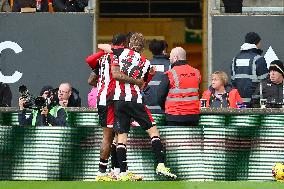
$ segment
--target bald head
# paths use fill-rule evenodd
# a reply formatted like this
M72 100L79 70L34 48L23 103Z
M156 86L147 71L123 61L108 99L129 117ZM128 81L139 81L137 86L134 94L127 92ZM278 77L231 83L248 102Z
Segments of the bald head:
M63 100L68 100L71 95L72 91L72 87L70 83L61 83L59 87L58 94L58 98L60 101Z
M186 60L186 51L181 47L176 47L172 49L170 55L170 62L173 63L179 60Z

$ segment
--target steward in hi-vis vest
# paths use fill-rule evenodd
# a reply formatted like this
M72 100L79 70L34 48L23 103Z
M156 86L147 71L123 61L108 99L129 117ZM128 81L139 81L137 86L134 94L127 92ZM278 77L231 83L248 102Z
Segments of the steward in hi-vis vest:
M199 85L201 81L201 77L200 72L196 69L188 65L186 58L186 54L185 50L180 47L175 47L171 52L170 56L170 60L172 64L172 68L163 75L161 83L159 87L158 93L159 95L158 99L160 106L165 110L167 125L197 125L198 123L200 111L199 90Z

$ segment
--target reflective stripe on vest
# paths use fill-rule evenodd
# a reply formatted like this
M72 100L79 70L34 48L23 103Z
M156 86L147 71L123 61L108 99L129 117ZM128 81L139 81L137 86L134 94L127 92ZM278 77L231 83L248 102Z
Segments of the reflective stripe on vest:
M33 118L32 119L32 126L35 126L38 112L38 110L33 110L32 113Z
M242 98L244 102L250 102L251 100L251 98Z
M175 87L178 88L179 88L179 82L177 74L175 70L174 69L170 69L172 70L168 70L173 74L173 78L175 82Z
M199 97L197 96L192 96L190 97L185 97L177 98L173 98L167 97L167 101L176 101L174 102L180 101L178 102L182 101L186 101L199 100Z
M263 77L263 79L265 78L267 74L264 74L260 76L257 76L256 71L256 61L260 58L262 57L260 55L256 55L253 59L252 64L252 71L251 75L249 74L236 74L235 71L235 66L238 66L235 63L237 60L234 58L232 62L232 74L231 79L233 80L241 78L249 79L253 81L254 82L259 82Z
M162 81L151 81L147 84L153 86L158 86L161 82Z
M183 89L173 88L175 89L170 89L169 92L173 94L178 93L195 92L198 92L199 91L198 88L189 88Z

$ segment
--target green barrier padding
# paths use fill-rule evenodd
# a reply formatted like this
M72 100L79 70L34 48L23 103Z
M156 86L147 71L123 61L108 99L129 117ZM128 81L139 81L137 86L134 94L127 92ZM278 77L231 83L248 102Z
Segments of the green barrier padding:
M271 169L275 162L284 162L284 134L283 115L274 115L202 115L200 119L200 126L195 127L169 126L158 126L166 152L166 163L177 176L181 180L264 180L268 181L272 180ZM98 124L98 117L96 112L83 113L79 112L68 113L71 125L67 127L48 127L44 126L32 127L17 127L17 113L0 113L0 121L2 125L0 129L0 180L93 180L98 170L100 147L102 136L102 129ZM145 180L166 180L155 174L156 163L152 152L150 139L144 130L140 127L131 128L127 148L129 170L143 176ZM164 115L156 116L164 120ZM5 122L11 126L3 125ZM268 122L273 119L273 123Z

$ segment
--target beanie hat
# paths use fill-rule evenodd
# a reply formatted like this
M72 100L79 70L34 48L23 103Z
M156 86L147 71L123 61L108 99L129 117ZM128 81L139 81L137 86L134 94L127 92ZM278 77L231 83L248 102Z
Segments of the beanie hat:
M284 76L284 68L283 63L279 60L275 60L271 62L269 69L269 71L273 70L278 72L282 74L283 78Z
M53 90L53 87L49 85L46 85L45 87L44 85L40 92L40 96L42 96L45 91L49 91Z
M246 34L245 39L245 43L256 44L254 45L258 44L261 39L259 35L257 33L253 32L250 32Z

